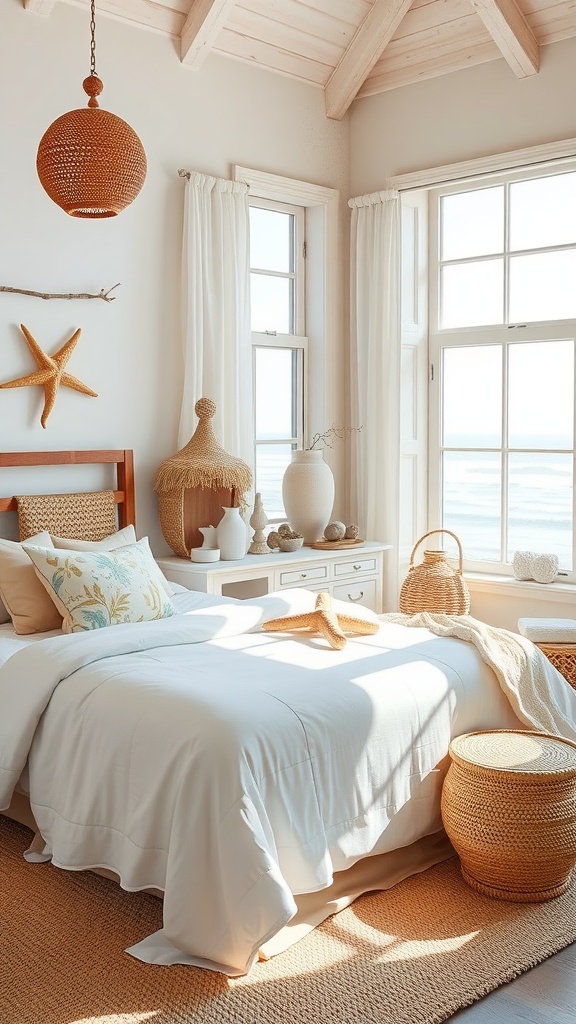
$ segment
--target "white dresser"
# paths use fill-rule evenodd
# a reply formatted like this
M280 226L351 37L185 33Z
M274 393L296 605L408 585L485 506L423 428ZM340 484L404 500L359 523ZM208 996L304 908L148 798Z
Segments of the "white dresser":
M384 543L366 541L361 545L333 550L320 550L304 547L295 552L273 552L263 555L247 555L240 560L197 563L176 556L160 557L157 562L168 579L192 590L238 598L258 597L271 592L291 587L301 587L315 591L327 591L335 598L361 604L379 613L382 611L383 568L384 552L392 546Z

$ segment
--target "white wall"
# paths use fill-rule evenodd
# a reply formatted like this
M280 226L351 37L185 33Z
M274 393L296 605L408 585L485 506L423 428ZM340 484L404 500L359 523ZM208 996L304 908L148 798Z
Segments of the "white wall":
M517 79L505 61L501 59L356 101L352 106L350 122L351 173L351 194L362 195L382 188L386 178L394 175L576 136L575 97L576 38L541 48L541 68L539 74L522 80Z
M148 157L148 177L139 198L117 218L93 222L67 217L43 192L35 168L37 146L48 125L64 112L87 103L81 83L89 72L89 12L58 2L48 18L26 12L18 0L0 0L0 150L0 285L59 292L98 291L121 281L113 304L97 300L49 300L0 293L0 383L36 369L19 328L22 322L51 354L80 326L83 332L67 369L99 393L97 400L62 388L44 431L39 423L44 393L37 386L0 391L0 448L6 450L121 447L135 448L138 533L148 534L157 553L167 550L158 525L153 480L158 463L175 451L182 381L178 312L180 252L184 182L177 174L179 166L228 178L235 163L342 190L343 209L348 195L348 124L325 118L322 90L213 54L198 73L180 65L172 39L96 14L97 72L105 85L99 104L128 121L141 138ZM12 494L16 489L6 471L0 475L0 494ZM343 260L341 308L344 325L347 291ZM329 339L340 359L342 338Z

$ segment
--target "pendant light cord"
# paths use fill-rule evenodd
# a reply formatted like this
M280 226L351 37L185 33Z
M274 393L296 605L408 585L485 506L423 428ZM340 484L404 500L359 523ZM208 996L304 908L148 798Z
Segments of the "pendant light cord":
M90 30L91 34L90 55L90 73L92 76L96 76L96 65L95 42L95 0L91 0L91 7Z

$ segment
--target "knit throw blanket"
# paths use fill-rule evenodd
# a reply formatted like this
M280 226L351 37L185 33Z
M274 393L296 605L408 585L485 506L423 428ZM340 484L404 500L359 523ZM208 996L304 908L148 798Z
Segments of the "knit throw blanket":
M492 668L517 717L530 728L571 740L576 742L576 692L533 642L518 634L486 624L470 616L452 616L436 613L422 612L415 614L390 613L379 616L382 621L396 623L410 627L424 628L436 635L453 637L474 644L485 662Z

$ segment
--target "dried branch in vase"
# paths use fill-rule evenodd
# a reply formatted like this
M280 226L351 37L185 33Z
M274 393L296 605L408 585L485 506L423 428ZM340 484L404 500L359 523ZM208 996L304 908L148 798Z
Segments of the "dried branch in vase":
M340 428L333 426L323 433L316 433L313 437L311 443L306 450L313 450L321 443L329 447L334 447L334 441L337 439L344 439L349 436L354 432L360 432L362 429L362 425L358 427L342 427Z

